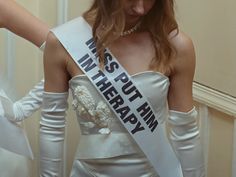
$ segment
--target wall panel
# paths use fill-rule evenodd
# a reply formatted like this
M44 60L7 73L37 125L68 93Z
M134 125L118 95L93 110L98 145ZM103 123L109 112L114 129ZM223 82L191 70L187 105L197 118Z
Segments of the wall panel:
M177 7L177 14L178 20L180 24L181 29L183 30L191 36L195 45L196 52L197 56L197 64L195 80L200 83L207 86L225 93L230 95L236 97L236 84L235 80L236 74L236 55L235 51L236 45L236 21L235 19L236 13L235 9L236 5L236 0L206 0L208 1L202 0L195 1L193 0L180 0L176 1Z

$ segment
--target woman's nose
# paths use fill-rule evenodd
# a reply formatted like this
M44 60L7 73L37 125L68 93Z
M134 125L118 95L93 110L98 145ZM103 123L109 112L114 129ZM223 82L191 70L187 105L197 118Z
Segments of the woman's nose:
M144 15L145 13L144 3L143 0L136 0L135 2L134 0L133 8L132 8L134 12L138 15Z

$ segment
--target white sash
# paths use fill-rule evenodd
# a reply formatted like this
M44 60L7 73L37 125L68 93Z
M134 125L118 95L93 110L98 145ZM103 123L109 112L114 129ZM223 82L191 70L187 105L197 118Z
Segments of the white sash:
M105 53L105 59L106 63L103 71L97 66L96 51L92 35L91 28L87 22L81 17L80 17L52 30L58 39L71 56L75 62L86 75L116 115L117 117L142 150L159 175L162 177L183 177L180 164L170 145L166 136L165 127L165 123L159 123L155 116L154 112L144 95L136 86L132 80L132 79L111 53L107 49Z

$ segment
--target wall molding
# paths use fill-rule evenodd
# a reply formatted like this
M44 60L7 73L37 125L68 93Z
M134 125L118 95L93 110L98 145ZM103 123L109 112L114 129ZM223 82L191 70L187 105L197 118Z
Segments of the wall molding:
M194 82L193 85L193 94L194 100L198 102L206 105L221 112L225 113L234 117L236 117L236 98L232 96L226 94L213 89L198 83Z
M68 0L58 0L57 3L57 25L60 25L66 22L68 18ZM67 172L71 170L67 169L67 151L68 151L66 143L64 143L64 153L63 160L64 158L63 163L63 168L62 170L63 176L67 176ZM67 142L67 138L68 130L66 127L65 132L65 140L63 141Z
M59 0L57 3L57 25L60 25L66 22L68 18L68 0Z
M233 140L233 149L232 164L232 177L236 177L236 118L234 121L234 125Z
M14 80L15 76L15 66L16 56L15 52L16 54L16 49L15 38L13 33L9 31L6 31L5 36L6 43L6 47L5 58L7 66L7 71L6 76L8 80L8 82L12 84L13 86L13 82L15 85L15 78Z

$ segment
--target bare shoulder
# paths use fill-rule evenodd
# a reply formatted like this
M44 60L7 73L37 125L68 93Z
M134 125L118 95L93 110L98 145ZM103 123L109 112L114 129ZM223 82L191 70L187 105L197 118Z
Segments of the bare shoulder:
M47 36L45 50L45 54L49 57L46 57L47 59L46 63L47 62L62 62L60 63L65 64L66 59L68 56L67 52L66 51L63 46L53 32L49 32Z
M172 45L175 49L176 50L176 54L173 59L174 67L175 70L180 70L189 68L190 69L192 68L194 71L195 65L195 52L193 43L191 38L186 34L181 31L180 30L177 34L176 31L173 31L170 35L170 41Z
M193 52L194 49L192 40L188 35L181 31L180 30L177 34L176 30L174 31L172 31L169 36L170 37L170 41L173 46L174 46L176 50L178 55L185 54L187 54Z
M52 48L58 50L62 49L63 47L59 40L58 39L54 34L54 33L50 31L47 36L46 42L46 46L49 48Z

